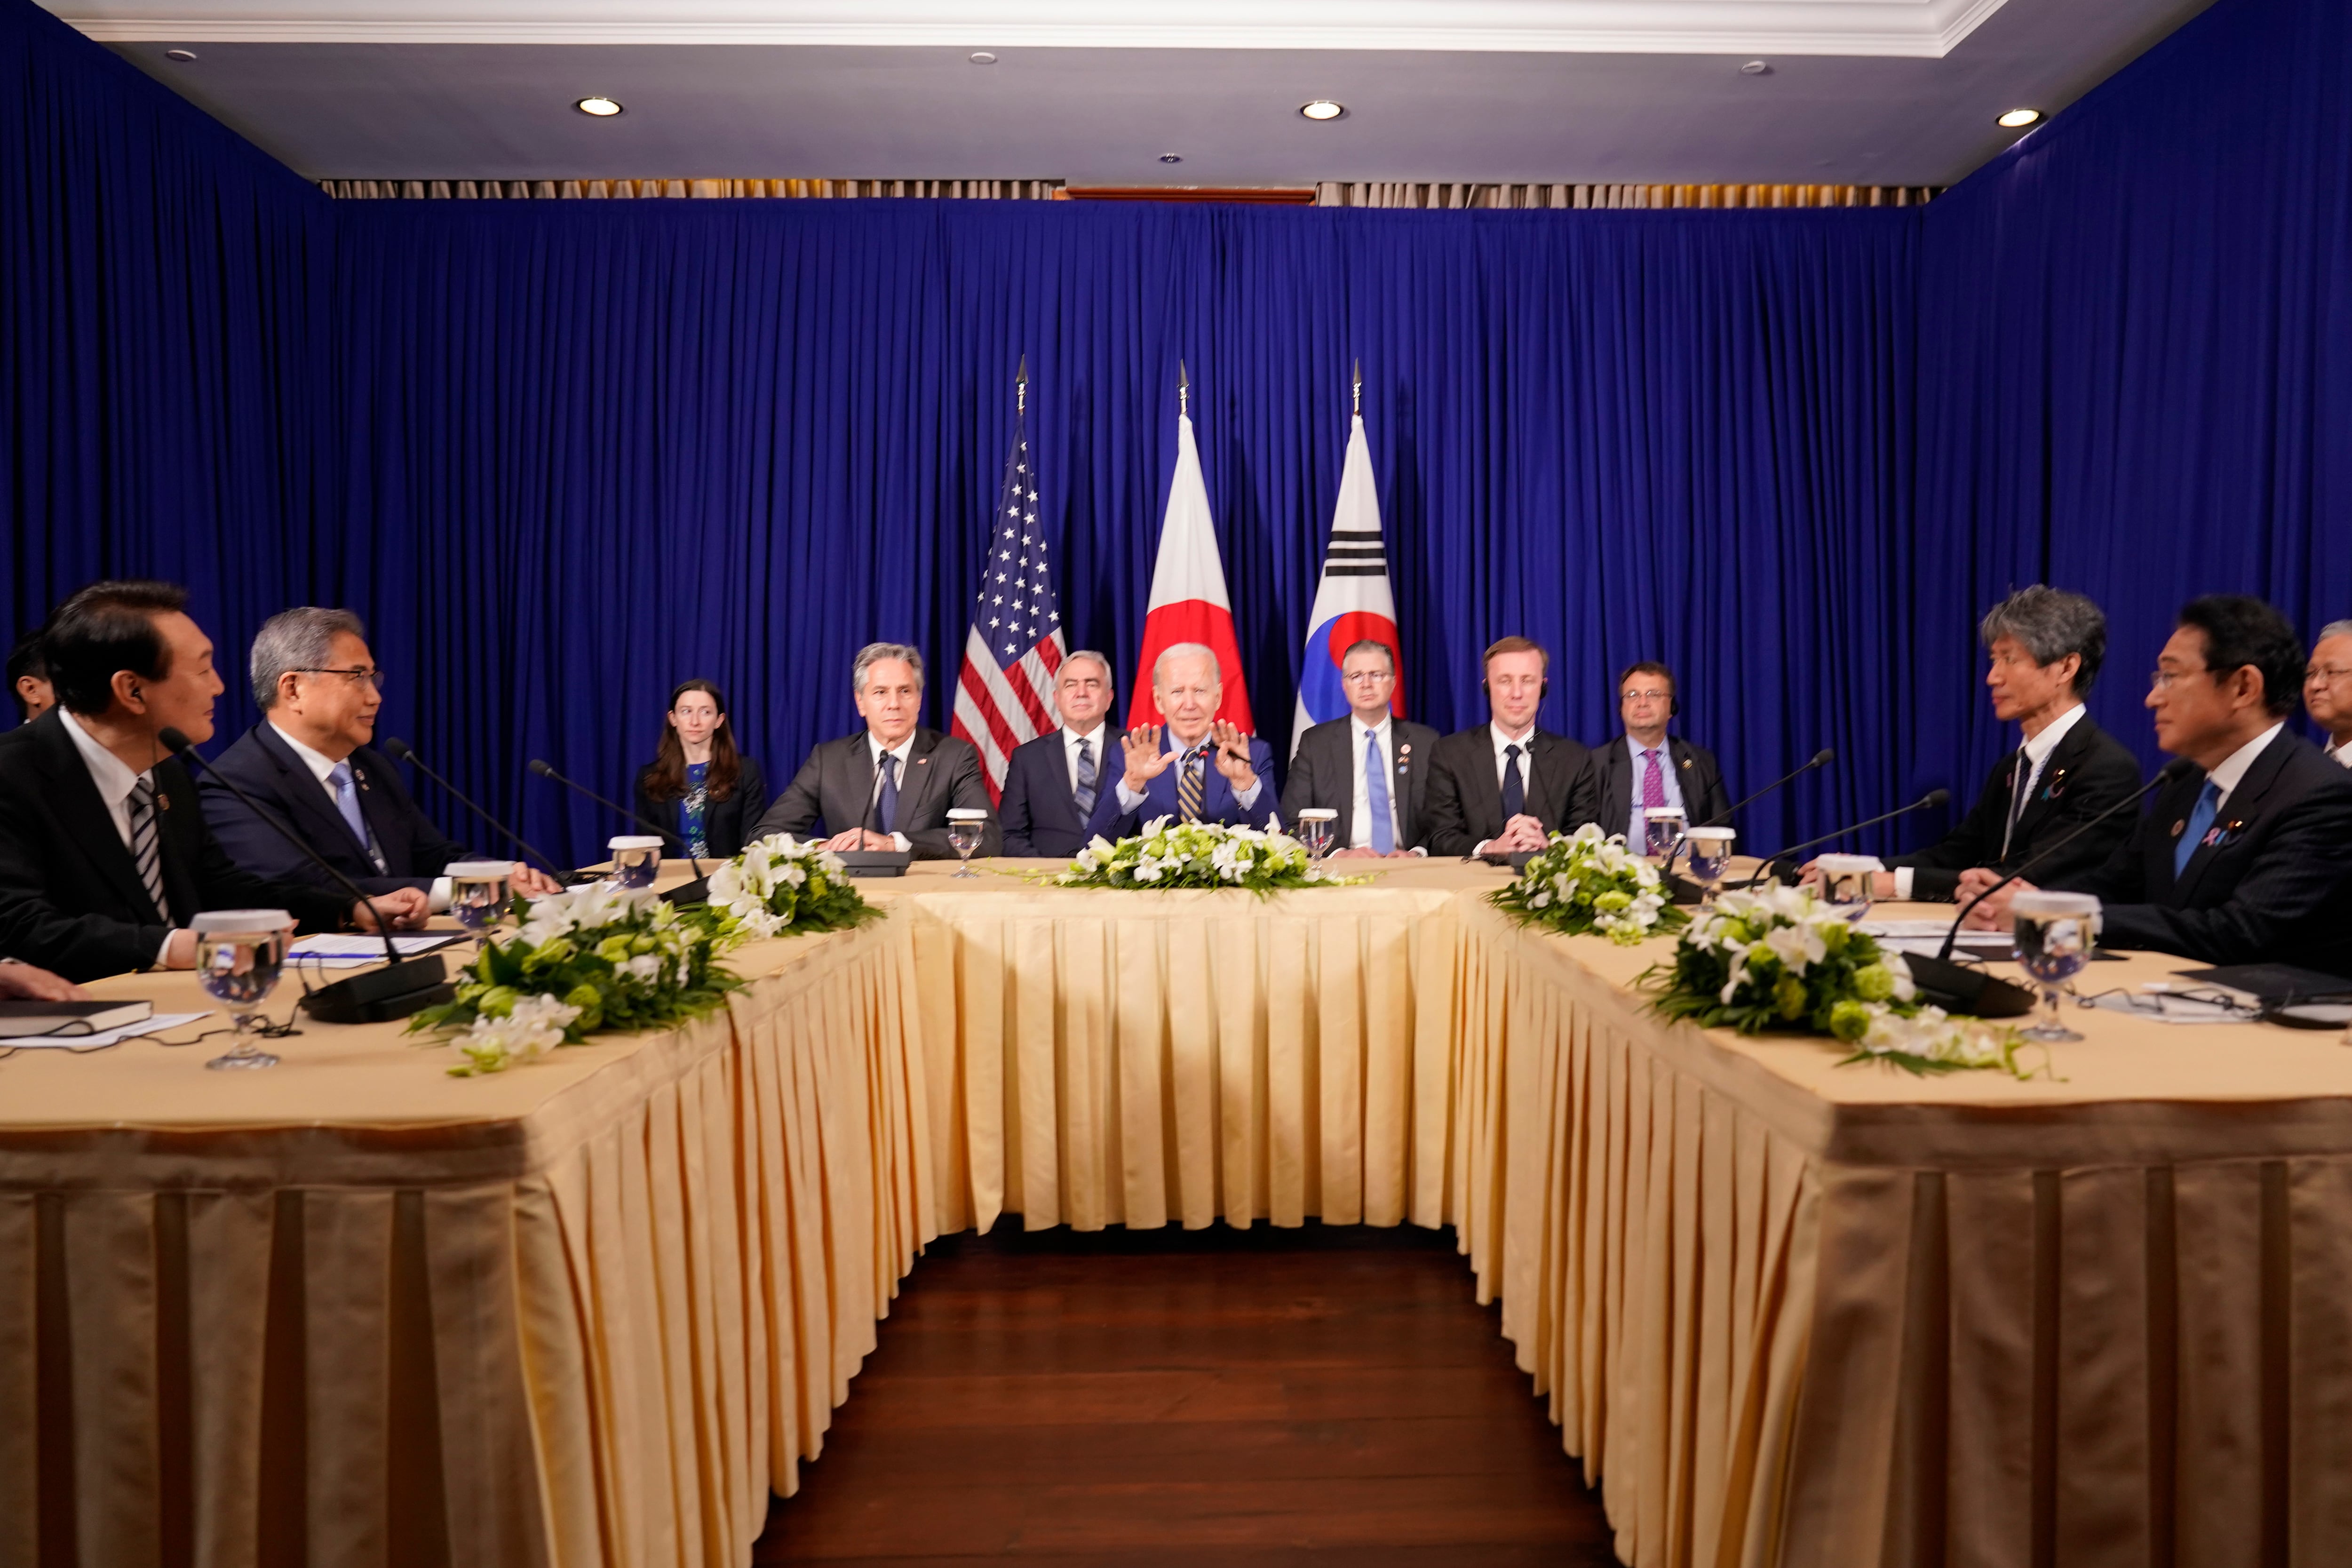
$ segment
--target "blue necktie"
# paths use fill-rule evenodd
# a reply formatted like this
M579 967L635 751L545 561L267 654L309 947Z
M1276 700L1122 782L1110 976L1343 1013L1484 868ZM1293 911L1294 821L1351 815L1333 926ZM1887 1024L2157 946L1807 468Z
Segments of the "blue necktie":
M1386 855L1393 851L1395 845L1387 764L1375 731L1368 730L1363 764L1368 805L1370 816L1370 846L1378 854Z
M1090 740L1081 740L1078 743L1076 768L1076 786L1072 796L1082 824L1090 819L1098 794L1098 774Z
M2176 879L2181 875L2217 816L2220 789L2210 777L2205 783L2186 826L2174 846L2174 862Z
M899 796L897 771L899 759L893 752L884 752L879 763L882 778L875 816L880 832L887 836L895 832L895 820Z
M1502 813L1507 826L1512 818L1524 814L1525 806L1524 781L1520 767L1521 747L1512 743L1505 748L1506 768L1501 785Z
M384 862L366 823L358 795L353 772L347 759L334 764L329 777L335 787L337 810L379 872L384 870Z

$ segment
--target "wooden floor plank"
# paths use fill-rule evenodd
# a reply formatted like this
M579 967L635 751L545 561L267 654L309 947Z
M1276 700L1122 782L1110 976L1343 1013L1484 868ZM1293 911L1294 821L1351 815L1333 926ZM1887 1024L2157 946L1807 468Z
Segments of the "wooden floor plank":
M775 1503L754 1561L938 1568L1007 1561L1122 1568L1433 1568L1440 1563L1506 1568L1603 1568L1615 1563L1606 1521L1497 1331L1495 1310L1477 1307L1451 1233L1338 1227L1021 1233L1001 1226L993 1236L944 1238L919 1263L797 1498Z

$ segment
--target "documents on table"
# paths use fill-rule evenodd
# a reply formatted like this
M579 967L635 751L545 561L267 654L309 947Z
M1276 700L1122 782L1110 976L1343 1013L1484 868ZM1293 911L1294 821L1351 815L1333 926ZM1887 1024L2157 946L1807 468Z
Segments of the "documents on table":
M1948 920L1865 920L1856 923L1856 930L1879 940L1881 945L1899 952L1930 956L1937 955L1951 924ZM1988 960L2006 960L2013 954L2012 935L2006 931L1964 931L1959 932L1953 945L1956 952Z
M157 1033L211 1016L207 1011L184 1014L157 1014L133 1024L112 1029L80 1035L53 1035L0 1037L0 1051L22 1048L59 1048L74 1051L96 1050L117 1044L123 1040Z
M383 937L370 933L333 933L302 936L289 951L289 961L329 969L353 968L384 961ZM434 951L466 939L462 933L446 931L394 935L391 941L403 958Z

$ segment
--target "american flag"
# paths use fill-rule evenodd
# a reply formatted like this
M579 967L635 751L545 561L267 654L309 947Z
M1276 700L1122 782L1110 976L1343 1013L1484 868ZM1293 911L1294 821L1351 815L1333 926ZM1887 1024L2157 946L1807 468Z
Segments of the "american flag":
M1017 745L1054 728L1057 722L1052 695L1056 672L1067 649L1049 574L1046 540L1039 522L1038 489L1025 431L1025 395L1019 409L957 690L951 731L974 745L983 761L992 802L1000 796L1011 752Z

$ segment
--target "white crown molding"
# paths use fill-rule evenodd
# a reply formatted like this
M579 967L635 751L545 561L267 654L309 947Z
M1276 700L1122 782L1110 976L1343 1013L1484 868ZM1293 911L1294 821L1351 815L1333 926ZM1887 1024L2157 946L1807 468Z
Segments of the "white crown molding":
M105 42L843 46L1726 54L1942 58L2000 6L2004 0L1017 0L983 8L958 0L42 0L47 6L91 38Z

